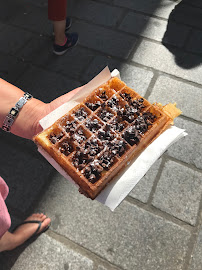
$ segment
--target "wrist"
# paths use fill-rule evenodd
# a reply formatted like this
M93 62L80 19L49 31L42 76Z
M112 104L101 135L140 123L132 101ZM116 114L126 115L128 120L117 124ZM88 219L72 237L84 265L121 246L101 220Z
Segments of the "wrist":
M32 139L34 135L35 135L43 129L40 126L39 121L42 117L46 115L46 104L39 100L37 99L33 98L30 100L24 105L14 123L12 127L11 128L11 132L14 134L24 138L31 139Z

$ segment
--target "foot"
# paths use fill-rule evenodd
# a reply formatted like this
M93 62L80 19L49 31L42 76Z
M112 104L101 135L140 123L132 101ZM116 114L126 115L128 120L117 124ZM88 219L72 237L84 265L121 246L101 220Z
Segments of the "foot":
M54 43L53 46L53 52L57 55L63 55L66 51L75 46L76 46L76 45L78 41L78 34L76 33L66 33L66 41L64 45L59 45Z
M28 223L20 225L13 233L7 232L6 232L0 240L0 251L11 250L17 247L22 244L32 236L33 236L36 231L38 235L39 234L45 230L49 225L51 221L49 217L48 219L45 214L33 214L24 221L41 221L41 226L40 228L37 232L37 229L39 225L40 224L34 223Z

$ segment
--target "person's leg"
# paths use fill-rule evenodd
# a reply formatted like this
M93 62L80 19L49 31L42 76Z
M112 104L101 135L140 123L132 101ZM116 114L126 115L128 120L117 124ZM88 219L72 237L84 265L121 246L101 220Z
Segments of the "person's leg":
M65 28L66 30L66 20L61 20L63 21L53 21L54 32L55 36L55 44L61 45L62 47L66 41Z
M67 28L68 30L71 25L71 20L70 18L66 18L67 14L66 15L67 9L67 0L48 0L48 17L53 23L54 32L55 36L55 41L53 45L53 52L58 55L62 55L69 49L73 47L77 44L78 40L78 34L76 33L67 33Z
M48 0L48 17L53 23L54 32L55 36L55 43L59 45L63 45L65 42L66 38L65 31L66 25L67 7L67 0Z
M0 239L0 252L10 250L12 250L22 244L32 236L36 231L39 225L40 224L34 223L28 223L26 224L21 225L12 233L11 233L7 231ZM41 222L41 226L37 234L41 233L41 232L48 227L51 221L49 217L48 219L45 214L33 214L24 221L39 221Z

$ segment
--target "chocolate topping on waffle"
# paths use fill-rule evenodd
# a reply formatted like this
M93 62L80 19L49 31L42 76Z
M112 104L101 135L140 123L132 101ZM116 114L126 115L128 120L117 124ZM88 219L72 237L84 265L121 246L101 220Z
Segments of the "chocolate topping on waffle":
M150 112L144 112L142 115L142 117L146 120L150 121L150 123L154 123L156 120L157 118L158 117Z
M109 142L108 146L112 154L112 155L117 156L117 155L121 156L125 153L127 145L127 144L123 139L119 139L115 138L113 141Z
M99 90L99 98L100 98L104 101L108 100L108 95L107 97L106 91L101 88Z
M60 144L59 149L59 151L65 155L66 156L67 156L73 151L73 147L69 142L65 141L64 141Z
M91 120L93 119L87 119L85 123L85 125L88 129L94 133L101 128L101 125L99 121L95 118L96 119Z
M111 130L111 125L107 124L105 127L105 129L100 129L98 132L98 138L101 140L106 142L107 143L108 141L112 141L115 137L115 135Z
M139 130L135 127L137 126L131 126L127 128L126 129L123 134L123 138L131 145L138 144L141 138Z
M77 124L76 120L72 120L74 121L66 121L64 128L65 128L66 132L70 132L68 133L73 134L74 133L77 126Z
M101 171L102 173L103 169L99 164L98 160L95 160L95 161L91 163L85 168L83 173L88 180L89 182L94 183L99 180L99 179L101 175Z
M125 100L129 102L130 102L130 101L132 98L130 94L125 92L121 93L120 92L120 96Z
M121 109L119 109L117 113L118 115L122 120L122 121L126 120L127 122L132 123L139 114L139 110L138 109L133 107L134 106L125 105L125 107Z
M106 105L106 103L102 103L100 111L99 110L98 115L104 122L108 122L114 115L110 110L109 111Z
M96 101L95 103L90 102L86 102L85 105L93 111L94 111L99 107L101 106L101 102L100 101Z
M117 111L118 110L120 105L119 104L119 100L117 96L115 95L114 94L111 98L111 99L108 100L107 105L115 111Z
M130 105L137 109L139 111L143 111L141 110L145 108L145 105L143 104L144 100L143 98L139 98L141 99L136 99L134 100L130 99L129 103L128 101L129 105Z
M110 149L106 149L103 153L99 160L100 160L100 164L104 169L108 170L110 168L114 161L115 157L115 156Z
M57 134L56 134L52 132L49 137L49 139L53 144L57 144L55 143L57 142L65 135L63 134L65 133L61 132Z
M72 136L71 139L72 139L78 143L80 144L88 138L86 137L83 130L81 129L83 128L79 128Z
M77 120L82 121L87 118L88 114L85 110L84 106L83 108L82 106L81 108L77 110L74 114L76 119L79 119Z
M123 129L127 126L126 122L123 122L121 118L119 122L119 118L118 117L116 118L112 120L114 121L110 122L110 124L111 126L114 131L119 132L123 131Z
M77 151L73 157L72 160L74 166L80 170L82 170L85 166L87 163L92 162L95 157L103 148L103 147L97 138L92 138L92 139L86 142L84 146L85 147L77 147Z

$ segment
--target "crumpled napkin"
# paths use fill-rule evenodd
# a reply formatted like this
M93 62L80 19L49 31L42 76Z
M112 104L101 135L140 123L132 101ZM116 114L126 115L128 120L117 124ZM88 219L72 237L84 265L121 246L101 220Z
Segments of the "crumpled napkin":
M187 135L184 129L177 128L176 126L172 126L161 134L158 138L153 141L135 160L131 160L126 167L126 168L119 173L95 199L96 200L105 205L111 209L113 212L116 208L124 199L141 179L160 156L174 143L180 139ZM107 66L102 72L86 85L82 89L82 91L77 94L68 102L64 104L60 107L39 121L43 129L47 128L51 125L60 117L66 113L72 108L83 100L83 98L96 88L108 80L112 77L116 76L120 77L118 70L114 70L111 74ZM51 156L40 147L38 147L38 151L43 155L56 170L68 180L75 184L75 183L70 177Z

